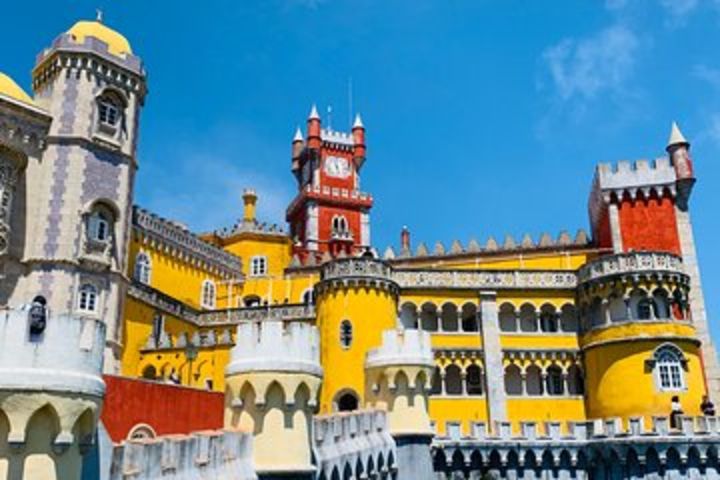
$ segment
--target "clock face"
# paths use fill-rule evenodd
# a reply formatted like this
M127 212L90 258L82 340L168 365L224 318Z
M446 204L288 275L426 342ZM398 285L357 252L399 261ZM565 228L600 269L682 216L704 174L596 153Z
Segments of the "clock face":
M342 157L329 156L325 160L324 169L326 174L331 177L342 178L346 178L350 175L351 171L350 166L348 160Z

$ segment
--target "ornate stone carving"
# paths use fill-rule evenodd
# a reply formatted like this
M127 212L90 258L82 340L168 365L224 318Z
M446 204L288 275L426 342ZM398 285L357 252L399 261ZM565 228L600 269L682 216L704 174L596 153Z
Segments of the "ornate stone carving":
M681 258L673 254L660 252L632 252L601 257L581 267L578 272L579 283L598 281L610 277L637 274L658 274L662 273L686 277Z
M449 270L445 271L431 270L397 270L392 273L392 279L399 284L401 288L439 288L446 289L451 288L474 289L523 289L527 288L544 289L574 289L577 285L577 277L575 272L565 271L514 271L510 270L482 271Z

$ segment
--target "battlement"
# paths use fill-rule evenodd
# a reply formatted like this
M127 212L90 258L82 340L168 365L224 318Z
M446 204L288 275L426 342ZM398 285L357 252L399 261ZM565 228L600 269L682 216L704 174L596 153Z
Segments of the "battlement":
M382 332L382 345L378 348L370 350L367 354L366 363L367 368L395 365L407 365L434 366L433 354L430 337L430 333L420 330L408 329L404 330L393 329Z
M64 392L102 397L105 391L105 385L101 377L105 339L105 324L97 319L68 316L48 316L45 330L41 334L31 336L29 309L21 309L0 312L0 389L5 390L57 392Z
M614 166L608 163L598 165L595 176L595 183L601 191L617 191L628 190L633 197L638 190L647 194L652 189L662 193L663 188L669 188L671 192L675 194L676 173L668 158L662 157L651 162L647 160L638 160L634 162L620 161Z
M317 467L317 478L373 478L373 475L395 471L397 455L395 443L388 429L386 413L380 410L368 410L366 411L346 412L330 415L316 416L313 421L314 427L313 446Z
M313 325L301 322L285 322L278 320L268 320L270 321L242 323L238 326L235 345L231 354L231 360L226 369L226 375L230 375L250 372L300 372L320 376L322 372L319 362L319 338L317 330Z
M327 129L321 129L321 139L326 142L336 144L339 146L352 147L354 146L354 139L352 133L346 132L336 131L329 128Z
M170 435L152 439L130 440L114 447L109 480L123 480L130 478L137 480L208 478L223 478L243 480L257 480L252 457L252 434L238 431L223 430L199 432L188 435Z

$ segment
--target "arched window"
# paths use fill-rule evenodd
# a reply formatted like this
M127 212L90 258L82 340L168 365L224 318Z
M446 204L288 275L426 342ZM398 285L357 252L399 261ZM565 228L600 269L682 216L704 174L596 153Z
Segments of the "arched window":
M150 425L144 424L136 424L130 431L127 438L130 440L138 440L151 439L156 438L156 433L154 429Z
M562 307L560 320L561 326L563 332L573 333L578 331L578 323L577 312L575 306L571 304L567 304Z
M152 337L154 341L154 345L158 346L160 342L160 339L164 330L165 322L164 316L160 313L156 313L153 318L152 331Z
M201 298L201 307L209 309L214 309L216 305L216 288L214 283L210 280L205 280L202 285Z
M568 370L567 381L568 393L571 395L582 395L584 392L584 382L582 372L579 366L573 364Z
M473 303L467 303L463 305L461 310L462 322L462 331L467 332L475 332L479 331L479 325L476 305Z
M520 368L516 365L508 365L505 369L504 376L505 390L508 395L523 395L523 389L522 378Z
M308 288L303 292L302 297L302 303L306 305L314 305L315 303L315 296L313 288Z
M438 329L438 322L437 307L432 303L427 302L423 304L421 308L420 319L421 329L430 332L436 332Z
M113 137L117 137L118 133L123 131L125 126L125 102L121 95L114 91L106 91L97 98L97 130L103 134Z
M593 299L590 308L590 319L592 327L596 327L601 326L605 324L605 320L604 316L602 299L598 297Z
M442 330L446 332L456 332L459 326L458 323L458 317L457 306L452 303L445 303L441 309L441 322Z
M266 256L252 256L250 263L250 276L262 276L267 275L268 271L268 264Z
M482 374L478 365L472 365L467 368L466 373L466 390L469 395L482 395L483 391L483 387Z
M463 390L462 385L462 380L460 368L456 365L448 365L445 370L445 383L446 387L445 390L446 394L451 395L461 395Z
M647 298L647 293L643 290L638 288L633 290L630 294L629 301L631 316L631 320L649 320L652 315L651 301Z
M343 320L340 325L340 332L339 337L341 346L345 349L350 348L353 338L353 330L351 322L348 320Z
M408 329L418 329L418 319L417 310L415 305L411 303L406 303L402 305L400 313L400 322L403 328Z
M357 410L359 405L358 397L354 393L346 392L339 397L337 401L337 410L341 412L352 411Z
M430 395L437 395L441 394L442 390L442 380L439 367L435 367L432 377L431 382L431 388Z
M662 289L656 289L653 293L653 309L655 318L665 320L670 319L670 305L669 296L666 290Z
M677 391L685 389L684 370L685 359L681 350L677 347L671 344L664 344L656 349L653 356L654 367L656 376L656 382L659 390L664 391Z
M526 383L526 390L528 395L543 395L543 388L541 371L539 367L535 365L532 365L528 367L527 366L525 379Z
M105 207L98 205L90 212L87 218L87 234L90 241L98 243L107 243L111 240L113 219L112 213Z
M139 252L136 257L135 263L134 276L135 280L146 285L150 285L151 273L151 261L149 256L144 252Z
M256 295L248 295L248 296L242 298L243 305L247 307L259 307L260 305L260 299L261 298Z
M547 368L545 382L546 392L550 395L559 396L564 394L564 389L562 371L560 367L554 365Z
M612 322L622 322L627 320L627 305L623 297L616 294L612 296L611 295L609 303L610 317Z
M517 321L516 316L515 309L513 305L508 303L504 303L500 308L499 313L499 327L502 332L517 332Z
M552 305L545 305L541 308L540 319L540 331L547 333L554 333L558 332L558 322L557 315L555 309Z
M346 217L341 215L333 216L332 223L332 229L333 233L338 233L340 234L347 233L348 229L348 223Z
M148 365L143 369L142 374L142 378L149 380L153 380L157 379L157 373L156 368L152 365Z
M535 332L538 330L537 325L536 312L534 306L530 304L524 304L520 309L520 327L521 331L526 332Z
M98 288L91 284L84 284L79 288L78 301L78 310L82 312L95 313L98 308Z
M637 320L650 320L652 317L652 307L650 299L644 298L639 301L637 305Z

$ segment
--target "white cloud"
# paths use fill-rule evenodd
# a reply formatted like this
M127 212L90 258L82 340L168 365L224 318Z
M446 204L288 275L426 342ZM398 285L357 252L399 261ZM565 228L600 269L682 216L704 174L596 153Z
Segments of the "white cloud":
M659 0L660 4L671 17L675 21L681 21L695 10L699 4L699 0Z
M714 87L720 88L720 70L713 68L703 64L699 64L692 67L691 74L695 77L705 81Z
M635 34L623 25L613 25L590 37L582 39L566 39L544 51L543 57L557 93L561 99L568 100L575 98L590 99L605 91L621 91L625 81L631 74L636 61L636 57L639 41Z

